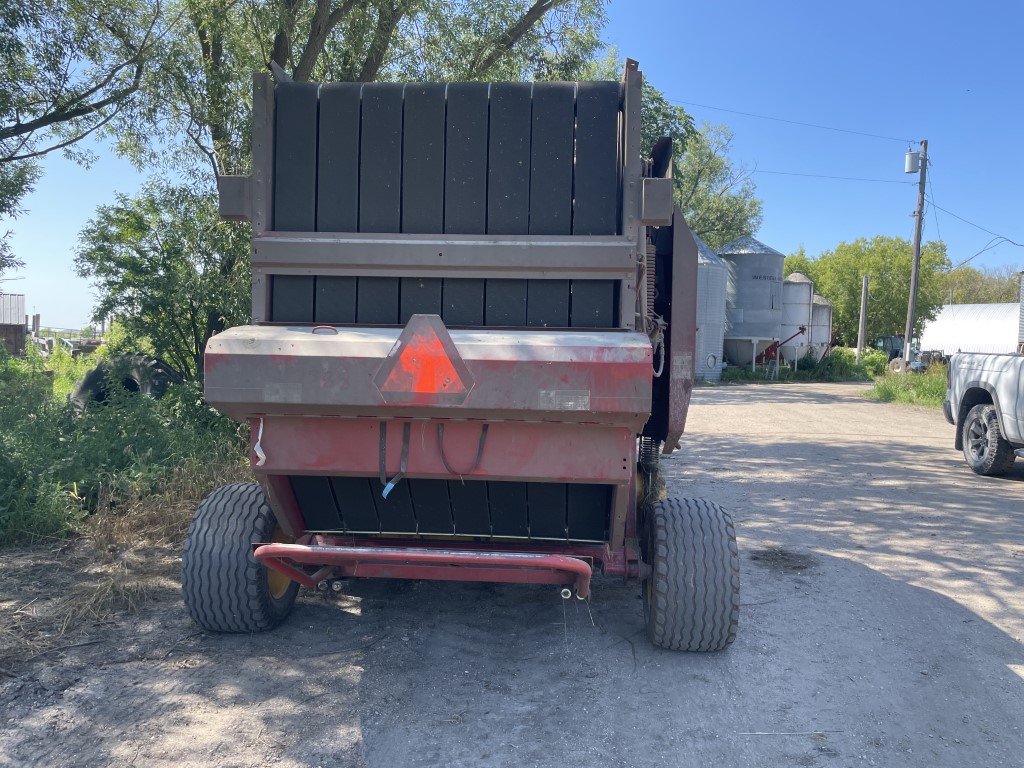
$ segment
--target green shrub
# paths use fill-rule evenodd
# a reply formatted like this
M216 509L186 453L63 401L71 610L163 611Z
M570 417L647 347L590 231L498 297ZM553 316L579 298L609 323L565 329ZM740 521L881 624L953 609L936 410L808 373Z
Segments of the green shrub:
M52 355L44 361L37 356L18 361L0 353L0 542L64 535L85 513L113 511L129 500L161 492L172 478L179 482L183 471L201 475L213 466L244 463L246 430L205 405L199 384L173 385L163 399L157 400L112 386L105 403L90 403L80 415L65 401L76 377L97 361L84 364L67 356Z

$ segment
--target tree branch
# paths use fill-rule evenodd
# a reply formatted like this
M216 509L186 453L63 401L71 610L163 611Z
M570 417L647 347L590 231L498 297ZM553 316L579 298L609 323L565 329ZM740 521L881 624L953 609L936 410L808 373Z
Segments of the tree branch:
M326 43L327 38L332 30L347 16L355 4L355 0L344 0L341 5L332 11L331 6L331 0L317 0L317 8L313 19L310 25L309 35L301 56L293 72L293 79L297 81L309 81L315 65Z
M513 24L503 32L489 45L485 43L473 58L472 62L467 72L467 79L473 79L483 76L505 54L521 40L543 17L547 12L565 3L569 0L536 0L532 6Z
M357 79L361 82L371 82L375 80L387 54L393 34L399 22L404 15L406 10L402 1L398 0L394 6L390 4L378 9L378 16L376 29L366 58Z

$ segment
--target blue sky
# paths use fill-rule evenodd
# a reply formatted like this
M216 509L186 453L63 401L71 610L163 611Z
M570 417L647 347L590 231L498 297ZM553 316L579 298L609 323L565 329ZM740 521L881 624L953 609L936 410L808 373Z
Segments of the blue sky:
M929 139L931 195L937 206L996 233L1024 244L1024 157L1018 147L1024 115L1020 37L1024 30L1024 4L1013 2L952 3L947 0L929 3L860 1L856 3L780 2L631 2L612 0L605 38L624 55L638 59L647 77L671 99L681 101L698 122L726 123L734 133L733 162L754 170L757 193L764 203L764 221L756 237L786 254L803 246L812 257L845 241L880 234L912 238L917 177L902 173L907 140ZM99 147L100 159L88 171L61 157L48 157L37 191L25 200L26 216L0 225L14 230L13 246L27 263L20 280L0 284L5 291L26 293L28 311L41 313L44 324L60 327L84 326L92 310L92 290L72 272L77 234L99 205L113 202L115 191L133 193L144 180L132 167ZM993 236L932 207L925 218L925 239L944 239L956 264L985 247ZM1003 243L973 259L973 266L1024 265L1024 249ZM891 137L895 140L816 129L711 109L707 106ZM870 182L774 174L767 171L876 179Z

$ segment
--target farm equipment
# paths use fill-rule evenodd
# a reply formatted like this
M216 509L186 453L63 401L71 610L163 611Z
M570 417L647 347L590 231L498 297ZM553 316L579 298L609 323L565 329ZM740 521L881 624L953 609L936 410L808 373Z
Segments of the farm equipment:
M209 630L247 632L272 628L290 613L299 587L364 577L551 584L566 598L589 599L594 570L641 583L648 635L660 647L699 651L721 650L735 638L739 604L738 553L729 513L705 500L657 499L659 455L675 451L683 431L693 379L697 253L693 237L672 198L671 141L662 138L646 160L640 153L641 72L628 60L621 82L539 83L307 83L261 74L254 78L253 174L219 179L222 217L252 221L253 321L211 338L205 352L205 391L211 405L251 426L251 464L258 483L220 487L199 506L189 531L183 557L183 597L194 620Z

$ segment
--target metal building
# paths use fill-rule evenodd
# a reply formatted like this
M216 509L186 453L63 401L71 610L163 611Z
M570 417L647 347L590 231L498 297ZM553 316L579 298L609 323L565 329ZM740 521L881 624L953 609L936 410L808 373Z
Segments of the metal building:
M1020 338L1022 305L1017 303L1001 303L997 304L978 304L944 305L934 320L925 324L921 337L921 350L926 351L939 351L946 355L961 352L1002 353L1015 352Z
M780 340L782 317L783 254L751 237L740 237L720 248L717 254L728 267L726 299L726 326L724 352L729 361L738 365L748 365L775 340Z
M695 379L707 381L720 380L723 363L723 348L726 312L726 286L727 266L701 238L693 234L698 250L697 304L697 351L695 365Z
M20 294L12 294L0 293L0 342L11 355L19 355L23 353L25 348L26 322L25 307L25 296Z
M831 344L833 332L832 324L833 316L833 308L831 302L825 297L815 293L813 297L811 310L810 347L814 352L818 360L822 358Z
M814 295L813 282L802 272L794 272L784 279L782 288L783 304L783 317L779 340L785 342L779 349L786 362L802 359L810 349L811 338L812 310Z

